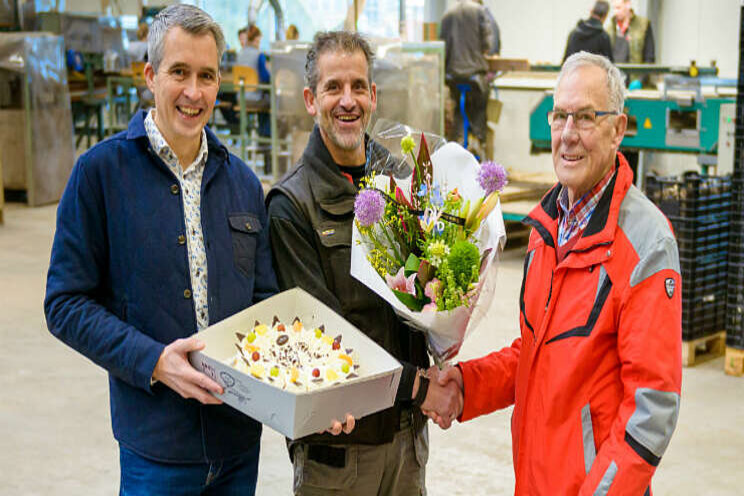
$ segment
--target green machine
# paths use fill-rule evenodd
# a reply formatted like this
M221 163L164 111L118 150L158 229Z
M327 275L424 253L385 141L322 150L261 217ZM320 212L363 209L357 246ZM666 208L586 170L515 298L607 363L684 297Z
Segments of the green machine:
M625 112L628 116L628 127L622 146L629 149L695 153L705 155L714 155L718 152L719 134L719 127L721 123L721 105L735 104L735 97L712 96L704 97L701 90L701 80L676 76L666 76L665 81L665 92L641 90L629 93L625 101ZM551 134L546 114L553 108L553 94L547 94L530 114L530 139L533 152L549 151L551 147Z

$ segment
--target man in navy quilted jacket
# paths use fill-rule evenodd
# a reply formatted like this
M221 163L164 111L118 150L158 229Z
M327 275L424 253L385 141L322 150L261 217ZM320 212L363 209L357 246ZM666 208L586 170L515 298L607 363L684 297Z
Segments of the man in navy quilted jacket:
M193 334L277 292L272 264L262 186L252 171L222 145L206 125L214 107L220 81L219 63L226 44L220 27L204 12L190 5L173 5L160 12L150 28L145 79L155 98L155 108L135 114L127 129L92 148L78 159L60 203L44 302L48 326L54 335L108 371L113 432L120 446L121 481L120 494L180 495L205 494L254 494L257 477L261 424L217 400L211 393L223 393L220 385L189 365L188 353L204 346Z

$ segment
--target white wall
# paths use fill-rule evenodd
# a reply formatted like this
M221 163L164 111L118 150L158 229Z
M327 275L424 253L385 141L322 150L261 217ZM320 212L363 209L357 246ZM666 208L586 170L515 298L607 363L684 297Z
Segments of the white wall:
M738 77L740 11L741 7L741 0L661 0L657 44L657 53L661 63L670 65L689 64L690 60L695 60L699 66L709 66L712 59L716 60L722 77L734 78Z
M484 4L491 10L500 28L502 47L501 56L511 58L527 58L532 63L542 62L556 64L561 62L568 34L580 18L586 18L593 4L593 0L562 0L558 1L540 0L484 0Z

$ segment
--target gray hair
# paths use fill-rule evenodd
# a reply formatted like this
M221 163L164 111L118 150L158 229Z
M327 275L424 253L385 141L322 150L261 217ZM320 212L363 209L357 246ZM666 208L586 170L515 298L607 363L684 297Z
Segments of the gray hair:
M197 7L186 4L174 4L159 12L154 19L150 28L148 39L148 61L157 72L162 61L166 34L172 27L179 27L191 35L198 35L211 34L216 42L218 58L218 68L225 49L225 40L221 27L205 12Z
M319 76L318 65L318 60L323 53L339 51L349 54L352 54L358 51L363 53L366 59L368 67L368 81L372 83L372 70L375 56L374 51L369 43L363 36L356 32L344 31L329 31L325 32L319 32L315 35L314 40L307 54L305 68L305 84L315 94Z
M595 66L604 70L607 80L607 89L610 108L605 110L615 111L622 114L624 108L625 92L625 77L615 65L607 58L603 56L589 53L585 51L581 51L569 56L564 63L558 76L555 87L556 91L563 77L567 74L581 67L591 66Z

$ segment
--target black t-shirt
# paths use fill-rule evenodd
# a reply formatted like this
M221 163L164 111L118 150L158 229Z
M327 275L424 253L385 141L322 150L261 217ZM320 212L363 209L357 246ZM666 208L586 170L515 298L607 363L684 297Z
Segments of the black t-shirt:
M353 184L359 189L361 184L361 180L365 175L365 164L357 166L337 166L340 172L344 175L351 178Z

